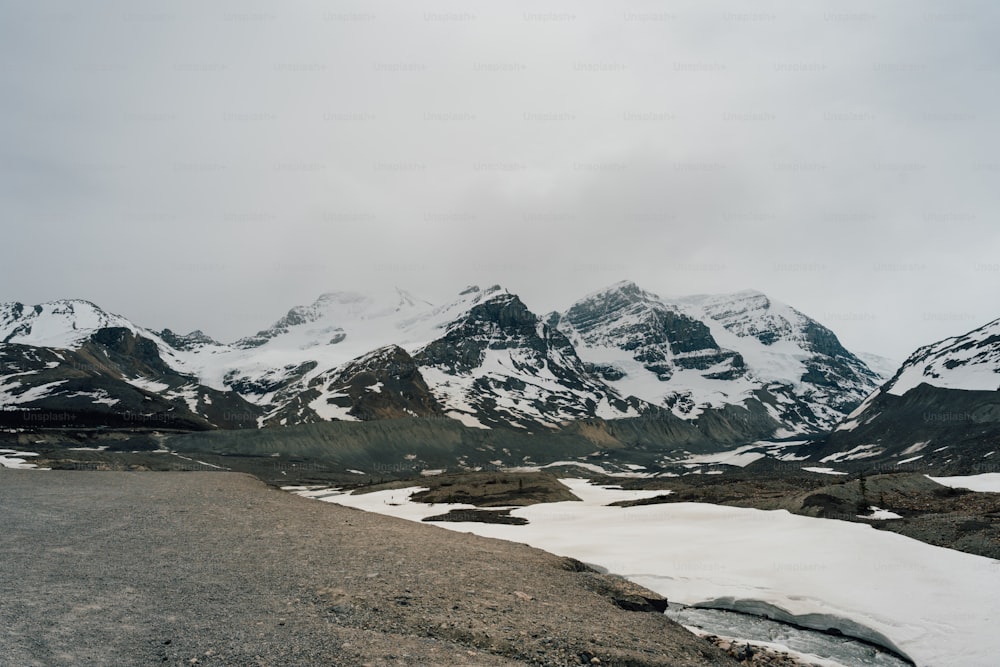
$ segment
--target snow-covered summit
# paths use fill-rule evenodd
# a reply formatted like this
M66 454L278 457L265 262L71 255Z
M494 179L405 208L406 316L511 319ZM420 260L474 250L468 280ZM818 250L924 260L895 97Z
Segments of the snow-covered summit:
M737 293L713 295L700 295L678 299L675 303L699 315L703 315L721 323L725 329L742 338L755 338L765 345L771 345L783 339L794 337L809 320L806 316L787 305L773 300L763 293L756 290L744 290Z
M220 343L198 331L186 335L142 329L85 301L54 302L31 308L18 304L0 305L0 340L50 347L80 347L101 337L97 332L108 327L122 328L145 341L146 361L124 372L128 380L159 386L167 370L175 376L170 391L197 392L196 385L219 394L230 392L251 404L262 425L291 424L335 418L365 419L372 415L448 415L474 426L554 426L577 419L635 417L662 408L711 431L713 440L730 441L819 430L855 406L875 386L874 373L841 346L832 332L792 308L755 291L667 300L627 280L582 298L565 312L539 318L514 294L501 286L469 286L446 303L435 305L399 288L377 294L329 290L309 304L291 308L268 328L232 343ZM164 367L156 375L145 370L154 356ZM408 394L399 401L376 393L398 391ZM191 397L191 410L201 405Z
M985 391L995 391L1000 389L1000 318L962 335L949 338L920 348L909 357L885 388L888 393L901 396L922 383L942 388Z
M90 301L79 299L68 299L51 301L31 306L18 302L0 304L0 342L66 349L76 349L99 329L110 327L121 327L136 333L141 330L124 317L106 312Z
M995 455L1000 437L1000 320L995 320L972 331L919 348L898 369L891 379L867 397L863 403L843 420L815 453L819 461L847 461L857 458L868 464L913 464L945 467L959 471L978 470Z
M401 290L377 297L348 292L332 292L321 295L312 305L295 307L268 329L231 345L202 345L175 352L182 365L195 371L204 385L221 390L232 389L266 411L264 423L290 424L327 419L356 419L360 416L411 410L413 414L433 414L438 408L469 425L558 423L575 417L602 416L615 417L639 414L634 407L600 381L591 381L570 346L558 332L551 332L515 295L498 285L487 288L470 286L450 302L436 306ZM405 401L397 403L371 397L368 386L399 386L400 373L409 378L406 392L422 396L420 406ZM372 385L364 384L369 378L383 378ZM391 354L375 354L371 351L392 350Z
M622 393L671 409L677 416L697 420L704 412L734 406L766 411L775 427L788 433L822 429L837 421L875 388L878 377L862 361L841 346L833 332L798 311L755 290L719 295L702 295L668 300L646 291L626 280L587 296L562 313L549 316L572 341L581 357L599 374Z

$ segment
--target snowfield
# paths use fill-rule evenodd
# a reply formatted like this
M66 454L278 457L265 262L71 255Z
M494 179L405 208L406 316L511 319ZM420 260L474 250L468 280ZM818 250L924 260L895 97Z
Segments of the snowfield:
M691 503L677 503L628 507L608 507L609 502L658 496L664 491L633 491L593 486L582 478L563 481L583 501L551 503L513 509L510 515L526 518L530 523L522 526L475 523L436 523L443 528L525 543L607 569L686 605L704 604L756 613L818 629L837 628L846 634L888 646L921 665L996 666L1000 643L1000 561L937 547L861 524L799 516L783 511L767 511ZM470 505L426 505L409 501L419 487L358 495L316 490L304 493L320 500L417 521Z
M0 449L0 468L21 469L29 469L48 470L48 468L39 468L36 464L28 462L25 457L35 457L39 455L34 452L25 452L8 449Z
M969 476L935 477L928 476L928 478L942 485L955 488L962 488L980 492L1000 492L1000 473L986 473L982 474Z

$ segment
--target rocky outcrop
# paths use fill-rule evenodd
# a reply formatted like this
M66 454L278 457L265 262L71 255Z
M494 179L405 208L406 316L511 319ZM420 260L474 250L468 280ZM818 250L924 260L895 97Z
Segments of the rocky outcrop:
M371 353L313 381L313 386L320 386L328 404L335 405L346 410L348 415L363 421L415 417L440 417L444 412L425 382L415 361L405 350L398 346L389 346Z
M514 295L495 287L485 292L479 302L448 326L444 335L420 349L414 356L417 363L438 378L435 388L447 412L474 420L483 426L514 426L532 431L541 425L551 427L578 419L636 416L649 409L639 400L624 397L591 374L577 355L572 343L558 330L543 322Z

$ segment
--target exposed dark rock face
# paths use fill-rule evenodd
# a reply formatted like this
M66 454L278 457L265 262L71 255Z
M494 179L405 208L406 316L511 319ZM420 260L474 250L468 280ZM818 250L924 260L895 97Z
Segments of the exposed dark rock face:
M539 320L515 295L504 294L483 303L474 306L462 320L451 325L444 336L423 348L416 358L421 364L442 367L453 373L467 372L482 365L486 349L500 350L505 349L526 348L539 357L547 352L547 343L538 333Z
M94 355L102 355L119 369L131 368L144 376L153 376L174 373L173 369L164 362L155 343L148 339L137 336L126 328L102 328L90 337L90 342L81 347L81 351Z
M993 472L1000 461L991 457L1000 455L1000 319L964 334L922 347L913 353L888 382L870 396L860 408L849 416L815 449L814 458L852 467L883 465L896 466L917 461L922 465L968 472Z
M363 421L412 417L433 417L442 415L442 408L431 393L414 360L405 350L398 346L390 346L376 351L339 369L328 377L322 376L313 381L313 386L321 385L327 393L335 394L327 400L348 410L348 414Z
M698 425L700 429L731 442L795 433L812 434L827 429L858 404L876 385L876 375L859 359L846 350L830 330L790 308L754 291L715 297L696 297L671 303L626 281L579 301L564 313L546 317L568 336L593 373L612 386L639 392L639 397ZM789 376L789 368L802 367L801 375ZM760 350L778 346L779 340L785 344L776 352Z
M633 358L643 363L644 367L666 381L672 376L674 367L705 369L729 362L731 367L725 372L739 374L743 369L743 362L737 353L721 349L705 324L663 304L655 297L631 283L624 283L619 289L611 290L575 304L562 316L554 314L549 318L558 325L565 323L585 340L609 340L622 349L632 353Z
M310 361L300 364L276 368L266 373L249 377L240 375L235 370L225 375L225 384L242 396L261 397L271 393L276 393L296 382L300 381L318 366L315 361Z
M780 425L765 407L766 400L749 399L743 406L730 405L714 410L707 410L700 415L695 423L700 433L708 440L723 443L736 443L756 439L763 439L772 436Z
M483 425L496 426L513 425L532 430L545 423L556 425L567 420L594 417L603 408L619 412L639 414L648 408L639 401L622 397L590 373L565 335L541 321L517 296L491 288L493 295L474 306L464 316L447 327L445 335L421 349L413 358L422 367L433 368L453 376L473 378L470 389L461 399L473 407L476 418ZM517 411L511 410L512 402L519 406Z
M7 343L0 345L0 358L7 375L17 375L9 390L13 397L0 413L0 420L9 425L79 428L101 426L124 428L202 430L216 427L253 428L260 410L235 393L218 391L199 385L196 377L180 374L164 362L155 343L121 327L100 328L77 350L53 349Z
M992 458L1000 455L1000 392L958 390L921 384L900 396L882 391L870 401L862 414L845 422L847 426L857 423L853 428L835 430L815 447L811 459L818 460L827 459L838 467L865 468L876 466L899 466L900 462L919 457L920 464L967 473L993 472L1000 461ZM868 448L850 453L860 447Z
M510 510L495 510L465 509L463 510L452 510L444 514L428 517L421 520L425 522L474 522L511 525L528 525L528 520L521 517L510 516Z
M618 366L611 364L604 364L584 363L586 370L591 374L605 381L615 381L620 380L626 377L626 373Z
M206 335L202 331L197 330L185 335L179 335L169 329L165 329L158 334L165 342L175 349L179 350L188 351L194 350L207 345L219 345L219 342Z
M869 384L875 384L878 378L859 358L844 348L834 333L817 322L810 320L805 323L803 330L807 348L815 354L805 362L806 372L800 380L823 390L827 390L828 398L827 404L836 410L846 414L855 408L859 403L857 392L839 392L841 387L856 384L859 378Z

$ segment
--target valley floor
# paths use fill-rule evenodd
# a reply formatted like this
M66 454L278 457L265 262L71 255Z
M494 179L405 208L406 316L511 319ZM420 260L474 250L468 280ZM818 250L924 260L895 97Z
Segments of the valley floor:
M622 610L622 600L641 600L642 591L617 578L586 571L578 563L521 545L464 534L301 498L273 489L247 475L215 472L166 473L0 470L0 627L0 664L23 665L513 665L526 664L731 665L733 660L660 614Z

